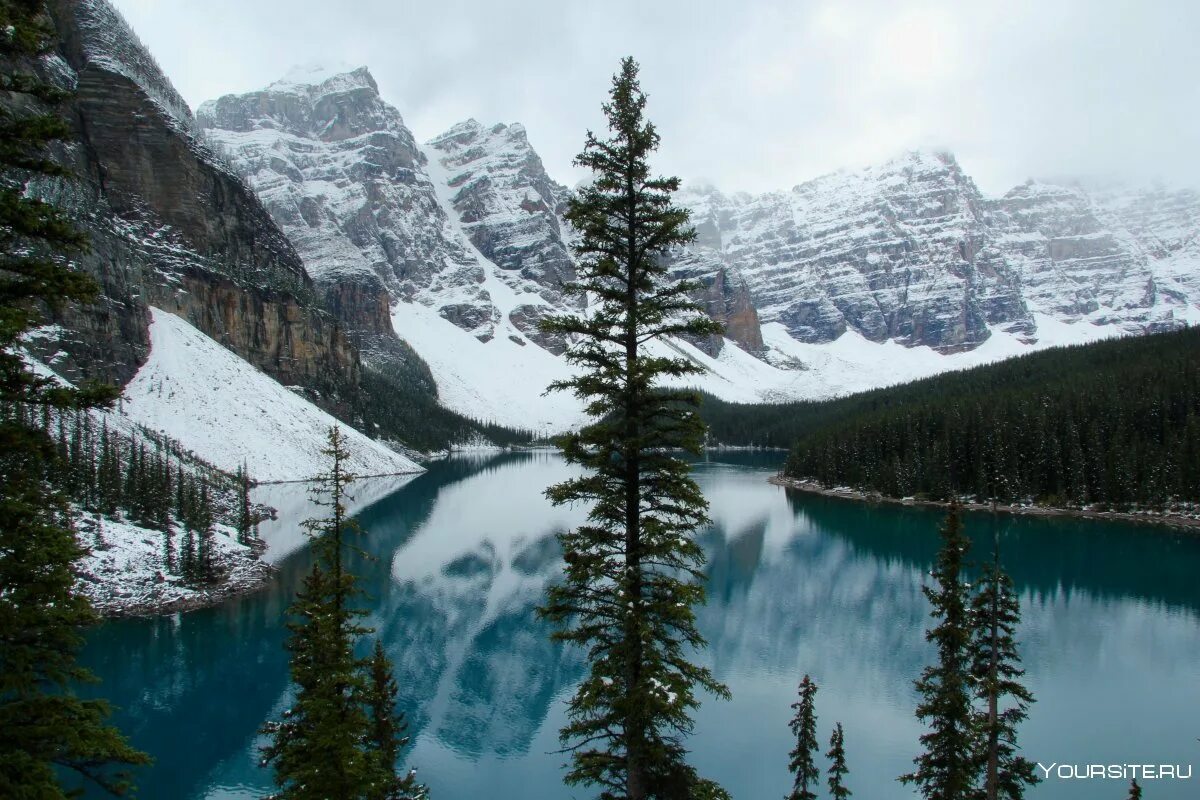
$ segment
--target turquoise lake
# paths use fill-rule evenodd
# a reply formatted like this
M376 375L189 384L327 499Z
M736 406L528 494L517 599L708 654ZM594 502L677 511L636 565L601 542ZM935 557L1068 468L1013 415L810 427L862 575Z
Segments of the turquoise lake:
M699 656L733 692L731 702L705 698L689 743L693 764L740 799L777 800L788 792L789 708L804 673L817 680L818 735L824 744L837 720L845 726L850 789L862 800L916 797L894 777L909 769L922 728L915 719L912 682L932 655L923 637L929 608L920 590L936 551L941 514L932 510L865 504L793 493L765 482L781 462L781 455L714 453L696 464L696 476L710 501L713 525L700 535L709 556L709 602L698 614L709 648ZM554 533L582 520L583 510L549 506L541 491L574 470L553 454L532 452L437 462L416 478L373 479L359 488L365 534L358 542L373 558L355 560L374 626L394 662L413 743L404 755L437 800L588 798L591 792L564 788L557 738L566 699L586 667L578 653L551 643L533 611L560 565ZM1168 764L1194 767L1192 780L1143 780L1147 800L1200 798L1200 538L1157 528L1078 520L1027 519L977 514L966 519L978 559L987 556L997 526L1022 605L1021 646L1029 685L1038 700L1020 734L1025 756L1045 764ZM258 728L289 703L283 617L310 561L293 524L285 520L265 531L281 571L268 588L217 607L168 617L110 621L90 634L83 661L104 681L97 691L119 708L113 718L157 763L138 772L141 799L258 798L271 788L271 774L257 765ZM1128 780L1050 778L1026 795L1047 800L1124 798ZM272 498L285 514L300 515L302 490L291 486Z

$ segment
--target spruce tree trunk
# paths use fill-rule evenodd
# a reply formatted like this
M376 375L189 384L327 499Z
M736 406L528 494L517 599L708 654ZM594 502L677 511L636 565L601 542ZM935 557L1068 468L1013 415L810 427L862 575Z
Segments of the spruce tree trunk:
M629 214L628 233L629 281L626 296L625 356L626 398L625 514L626 536L625 546L629 601L634 613L629 615L625 631L627 696L634 696L641 679L642 649L638 622L642 597L642 569L640 559L640 432L638 421L637 388L634 381L638 351L637 331L636 201L630 165L626 178L626 193ZM626 717L627 776L626 791L629 800L644 800L647 790L644 769L644 733L641 715L632 707Z
M991 602L991 643L988 702L988 755L985 788L987 800L997 800L998 792L998 715L998 617L999 613L998 602L999 587L995 586Z

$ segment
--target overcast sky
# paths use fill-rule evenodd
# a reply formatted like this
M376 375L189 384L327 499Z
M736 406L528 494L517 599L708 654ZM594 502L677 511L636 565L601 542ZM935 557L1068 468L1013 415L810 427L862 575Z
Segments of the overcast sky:
M397 107L419 140L428 140L457 121L522 122L554 178L570 184L582 176L570 166L588 128L604 127L599 108L621 55L633 55L641 64L649 112L663 139L656 169L729 190L780 190L832 170L877 162L914 146L952 150L986 194L999 194L1026 178L1077 175L1162 179L1200 186L1200 0L953 0L946 2L746 0L739 2L651 0L425 0L114 0L193 108L205 99L264 87L297 64L341 62L369 66L385 99Z

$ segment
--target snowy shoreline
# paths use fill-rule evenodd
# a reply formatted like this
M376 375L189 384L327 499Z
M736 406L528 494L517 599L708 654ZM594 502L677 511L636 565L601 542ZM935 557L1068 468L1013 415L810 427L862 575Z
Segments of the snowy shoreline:
M367 474L354 474L354 480L360 480L406 476L412 477L424 473L424 468L419 469ZM309 478L268 480L258 480L254 482L254 486L272 486L292 484L315 484L317 479L309 477Z
M1137 513L1093 510L1031 505L1021 506L962 501L959 506L965 510L989 512L993 511L1014 515L1044 517L1070 517L1173 527L1200 535L1200 516L1186 516L1179 514L1145 511ZM855 501L901 505L946 508L951 504L947 501L891 497L872 492L864 492L846 487L826 488L816 483L774 475L767 479L772 484L812 494Z
M215 562L223 577L212 585L189 584L180 576L165 572L162 561L162 532L140 527L125 521L101 519L101 532L97 538L94 517L79 520L77 536L90 551L78 562L76 569L76 589L88 598L97 614L104 619L153 616L186 611L218 604L230 598L255 591L269 583L278 569L262 558L265 545L249 546L237 543L235 530L224 525L215 526L213 541Z

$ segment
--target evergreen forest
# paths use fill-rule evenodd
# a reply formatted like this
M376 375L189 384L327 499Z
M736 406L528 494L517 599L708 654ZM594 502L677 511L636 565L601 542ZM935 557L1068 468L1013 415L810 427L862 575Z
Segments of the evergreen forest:
M1200 501L1200 329L1185 330L1049 350L999 363L827 402L768 407L761 411L728 415L729 407L705 403L716 440L743 444L741 430L753 430L761 413L772 445L790 434L795 442L784 470L788 476L897 497L920 496L942 500L958 494L1009 503L1033 502L1056 506L1096 505L1119 509L1137 505L1157 508Z

